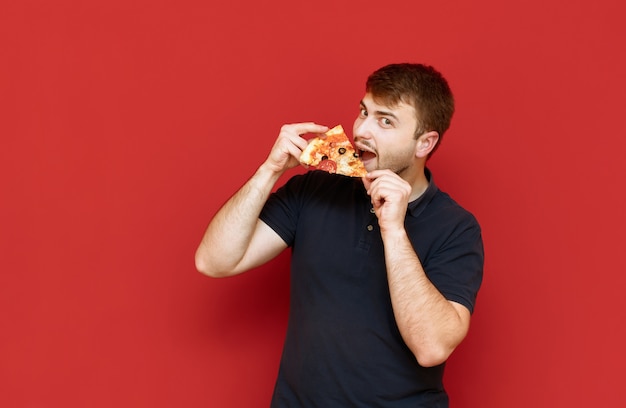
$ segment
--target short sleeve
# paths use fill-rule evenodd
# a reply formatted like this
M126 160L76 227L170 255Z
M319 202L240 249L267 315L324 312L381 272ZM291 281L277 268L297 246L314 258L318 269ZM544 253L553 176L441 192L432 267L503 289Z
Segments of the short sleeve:
M435 249L428 257L423 267L430 280L447 299L464 305L473 314L477 295L483 279L484 252L481 229L478 223L471 214L467 213L464 219L449 230L441 246Z

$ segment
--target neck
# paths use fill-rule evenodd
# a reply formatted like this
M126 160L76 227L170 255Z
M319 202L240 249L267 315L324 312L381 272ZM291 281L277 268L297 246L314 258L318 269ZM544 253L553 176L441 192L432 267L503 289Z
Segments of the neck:
M416 167L416 170L409 175L402 177L411 185L412 189L411 194L409 198L409 202L413 201L420 197L426 190L428 188L429 182L425 174L425 169L423 165L421 165Z

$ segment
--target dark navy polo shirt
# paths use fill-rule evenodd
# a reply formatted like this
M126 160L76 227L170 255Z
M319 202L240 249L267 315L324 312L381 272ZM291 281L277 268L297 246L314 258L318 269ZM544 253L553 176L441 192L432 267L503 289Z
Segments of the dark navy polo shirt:
M360 179L313 171L292 178L268 199L260 217L292 248L290 309L287 332L272 407L447 407L449 402L442 383L444 365L428 368L421 367L402 339L393 315L387 282L382 240L371 202ZM446 298L462 304L473 312L476 296L482 280L483 250L480 227L475 218L444 193L438 189L428 171L429 186L422 196L409 204L405 225L414 248L430 280Z

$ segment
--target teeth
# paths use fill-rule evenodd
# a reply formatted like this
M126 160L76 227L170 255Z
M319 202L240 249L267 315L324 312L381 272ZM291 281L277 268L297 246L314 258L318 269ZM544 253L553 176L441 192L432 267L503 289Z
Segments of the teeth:
M356 148L358 152L359 156L361 156L365 153L370 153L374 154L374 151L368 147L364 147L358 146Z

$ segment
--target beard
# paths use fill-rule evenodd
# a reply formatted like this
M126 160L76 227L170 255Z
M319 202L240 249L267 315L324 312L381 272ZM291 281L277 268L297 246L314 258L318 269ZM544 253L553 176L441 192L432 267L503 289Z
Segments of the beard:
M412 150L408 150L403 152L393 152L385 155L377 155L376 160L377 158L376 169L388 169L400 176L405 172L414 166L414 158Z

